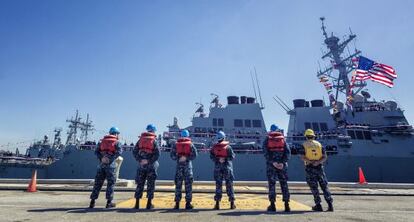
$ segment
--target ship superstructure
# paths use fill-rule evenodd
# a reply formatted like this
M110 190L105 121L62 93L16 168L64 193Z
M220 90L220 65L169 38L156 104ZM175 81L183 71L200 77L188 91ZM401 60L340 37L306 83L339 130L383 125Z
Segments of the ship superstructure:
M301 145L305 139L302 133L309 128L316 130L317 138L326 149L329 156L325 168L329 181L357 181L358 168L363 167L368 182L414 182L414 142L413 129L405 117L404 112L395 101L375 100L368 91L366 82L353 80L354 61L362 52L358 50L348 51L348 45L357 37L352 33L342 42L337 36L328 34L322 17L322 34L328 51L322 56L322 60L328 60L329 67L317 72L317 77L327 90L330 100L316 99L297 99L293 101L293 108L288 107L279 97L274 98L289 114L289 123L287 131L287 141L292 150L292 157L289 162L288 172L290 181L305 181L303 162L297 154L301 152ZM197 103L197 108L192 118L192 125L180 128L177 117L162 136L165 142L160 156L159 179L173 180L176 163L170 157L170 149L182 129L188 129L195 144L199 150L199 155L193 163L195 180L213 180L213 164L209 157L209 148L214 141L216 131L223 130L236 152L236 158L233 163L236 180L260 181L266 179L265 159L262 150L262 142L267 133L262 112L263 107L259 89L257 98L255 89L255 97L240 96L228 96L226 105L222 105L218 95L213 94L208 113L201 103ZM41 141L32 144L25 155L11 155L0 152L0 178L30 178L32 168L41 168L38 173L39 178L70 179L94 178L98 161L94 153L97 143L88 141L88 137L93 131L93 126L88 116L84 123L77 112L74 117L68 120L69 128L65 145L61 140L62 129L56 129L53 143L46 137ZM123 146L123 161L120 173L121 178L131 179L135 177L137 163L132 154L133 144Z
M254 97L240 96L229 96L227 99L227 105L223 106L220 102L218 95L212 94L213 98L210 104L211 104L208 115L204 111L204 105L197 103L198 107L192 119L192 125L183 129L189 130L192 140L198 148L208 148L213 145L215 136L218 131L223 131L235 150L257 150L261 149L262 144L266 131L264 120L261 112L262 108ZM164 133L164 139L166 142L167 146L171 146L175 140L179 137L179 131L182 130L178 126L176 118L174 125L168 126L169 131Z

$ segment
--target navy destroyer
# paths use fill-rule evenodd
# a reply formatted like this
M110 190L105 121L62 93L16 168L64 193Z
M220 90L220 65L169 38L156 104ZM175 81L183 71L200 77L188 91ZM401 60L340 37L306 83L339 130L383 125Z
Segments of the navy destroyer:
M312 128L317 134L318 139L326 148L329 156L326 166L326 172L330 181L357 181L358 168L362 167L365 172L367 180L371 182L414 182L414 168L412 164L414 157L414 145L413 128L406 119L403 111L395 101L383 101L373 99L367 90L365 81L351 81L350 77L355 68L353 60L359 56L361 51L345 54L346 46L357 37L351 33L347 39L341 42L339 38L333 35L328 35L322 18L322 29L325 43L328 51L321 59L330 59L330 67L317 73L317 78L332 90L329 102L319 99L312 100L300 99L293 100L293 109L284 103L279 97L273 97L286 111L290 119L286 134L293 155L289 163L289 178L292 182L305 180L303 164L298 155L304 140L303 133L305 129ZM159 136L159 142L162 146L162 153L160 158L159 179L173 180L174 176L175 162L170 159L169 151L182 129L188 129L201 155L193 162L195 180L213 180L213 164L209 157L209 148L214 140L215 131L222 130L226 133L231 144L235 148L236 154L234 169L236 180L247 180L252 181L265 180L265 162L262 150L262 143L266 133L266 127L262 113L263 105L260 94L257 97L255 89L255 97L240 96L228 96L226 105L221 104L218 96L213 93L209 112L205 113L204 107L200 102L193 117L191 126L181 128L175 117L173 124L168 127L168 131ZM31 168L38 168L38 177L43 178L94 178L98 161L94 154L95 142L88 141L88 135L94 127L89 119L83 123L77 113L75 118L68 120L69 126L68 136L64 144L61 138L61 129L57 129L53 143L46 138L31 145L23 156L4 152L0 154L0 178L30 178ZM137 163L132 155L133 144L124 144L123 161L119 160L120 171L118 175L122 178L131 179L135 177ZM258 89L257 75L256 84Z

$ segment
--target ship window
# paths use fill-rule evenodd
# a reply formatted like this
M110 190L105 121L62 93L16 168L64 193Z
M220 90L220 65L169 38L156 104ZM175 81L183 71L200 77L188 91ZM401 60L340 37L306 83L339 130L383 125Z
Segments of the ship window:
M305 122L305 131L307 129L311 129L312 127L311 128L311 123L309 122Z
M218 126L224 126L224 119L223 118L219 118L218 121Z
M355 132L352 130L351 130L346 131L348 132L348 136L352 137L350 138L352 139L356 139Z
M371 132L369 131L363 131L364 136L366 140L371 140L372 139L371 136Z
M328 131L328 128L327 123L320 123L320 127L321 131Z
M312 125L312 129L315 131L319 132L320 131L319 126L319 124L315 122L313 122Z
M215 118L213 118L213 126L217 126L217 119Z
M356 136L356 138L360 140L363 140L364 139L363 134L363 132L359 130L357 130L356 132L355 130Z
M248 119L244 120L245 124L245 127L251 127L251 120L246 120Z
M253 120L252 123L253 123L253 127L259 128L263 125L261 125L261 120Z
M234 126L237 127L243 127L243 121L240 119L235 119L234 122Z

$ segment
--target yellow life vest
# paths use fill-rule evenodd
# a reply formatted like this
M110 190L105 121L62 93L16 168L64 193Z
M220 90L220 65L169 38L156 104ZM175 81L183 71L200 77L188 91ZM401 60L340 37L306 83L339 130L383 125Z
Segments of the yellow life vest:
M320 160L321 160L323 156L322 151L322 146L318 141L314 140L308 140L304 142L303 145L305 152L305 157L309 160L315 161Z

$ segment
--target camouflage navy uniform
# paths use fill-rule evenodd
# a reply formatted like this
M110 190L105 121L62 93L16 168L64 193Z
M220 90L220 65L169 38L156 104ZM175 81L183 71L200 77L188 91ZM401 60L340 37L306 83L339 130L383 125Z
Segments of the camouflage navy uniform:
M138 166L135 180L137 185L135 193L135 199L141 199L143 192L146 179L147 181L147 199L152 200L154 196L155 185L155 181L157 177L157 170L159 165L158 161L160 154L159 146L156 139L153 144L154 148L152 153L147 153L143 151L140 151L138 146L139 142L138 141L134 150L133 149L133 154L135 158L138 162ZM148 164L144 165L140 165L140 161L145 159L148 160Z
M321 202L320 193L318 187L318 182L323 192L324 197L327 203L331 203L332 205L333 199L331 193L328 187L328 181L325 173L324 170L323 164L317 165L319 166L313 166L312 164L304 163L306 164L305 168L306 178L307 183L309 186L314 197L315 204L320 204ZM326 157L326 152L324 147L322 147L322 155Z
M290 149L286 143L284 148L282 152L272 151L268 150L268 138L264 139L263 147L264 155L266 159L266 170L268 181L268 185L269 193L268 195L269 201L273 202L276 201L276 190L275 192L276 176L280 184L284 202L289 202L290 198L290 195L287 180L288 182L288 176L287 172L288 166L288 160L290 159L291 153ZM274 162L279 163L283 163L284 168L280 170L273 166Z
M229 198L229 201L233 202L235 199L233 184L233 182L235 178L233 172L232 160L235 158L235 154L231 146L229 145L228 144L227 151L227 156L224 163L220 163L219 161L219 157L216 157L213 152L213 149L211 149L210 154L210 158L214 161L215 165L214 170L214 178L216 182L216 187L214 199L216 201L221 201L222 195L222 188L223 178L225 181L226 187L226 191Z
M115 145L116 152L112 154L108 152L101 152L100 147L101 143L98 143L96 148L95 153L100 163L97 167L97 172L94 185L93 190L90 196L90 200L94 200L98 199L99 193L104 183L105 179L107 180L106 198L108 202L112 202L113 198L114 188L116 182L115 171L116 165L115 160L120 156L122 152L121 143L118 141ZM107 157L109 159L109 163L107 164L102 163L101 160L103 157Z
M172 159L177 161L176 171L175 178L175 202L179 202L181 200L182 196L182 187L183 179L185 182L185 191L186 193L185 198L186 202L191 202L192 200L192 187L193 179L192 160L194 160L197 156L198 155L197 150L193 144L191 144L191 152L190 156L188 156L185 162L180 162L179 159L180 158L177 154L176 150L176 146L174 145L171 151L170 155Z

